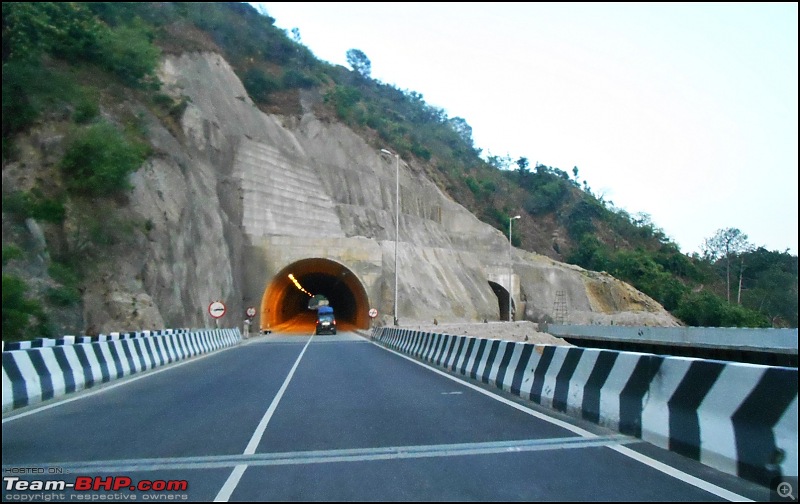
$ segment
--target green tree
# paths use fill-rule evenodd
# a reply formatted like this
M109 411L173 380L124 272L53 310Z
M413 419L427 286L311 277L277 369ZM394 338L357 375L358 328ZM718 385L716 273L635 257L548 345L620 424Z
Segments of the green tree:
M301 37L299 28L295 27L291 29L291 35L293 40L298 43L301 43Z
M728 303L730 303L731 266L733 257L752 248L748 242L748 237L736 228L718 229L714 236L705 240L701 248L706 259L714 262L721 259L725 260L726 280L726 294Z
M464 142L468 147L473 148L472 128L463 118L459 117L456 117L449 119L449 123L452 128Z
M516 162L518 168L518 172L519 182L521 185L525 184L527 177L530 173L529 164L529 160L525 157L519 157Z
M798 327L798 258L786 252L770 251L760 247L745 254L747 267L742 296L742 305L750 309L758 311L769 317L774 327Z
M367 79L371 77L371 63L365 53L358 49L349 49L346 54L346 58L348 63L354 71L358 73L362 78Z
M513 162L509 153L503 156L491 155L491 154L487 156L487 163L491 166L499 170L509 170Z

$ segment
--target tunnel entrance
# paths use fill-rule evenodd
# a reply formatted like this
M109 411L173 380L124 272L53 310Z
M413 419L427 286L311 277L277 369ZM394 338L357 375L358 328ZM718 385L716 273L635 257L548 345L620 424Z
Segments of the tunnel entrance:
M308 258L291 264L276 274L265 290L261 305L261 328L279 332L314 333L317 311L308 309L309 301L313 295L321 295L329 300L329 304L335 311L337 326L341 332L358 328L367 329L369 325L369 302L365 289L355 274L340 263L322 258Z
M503 321L507 321L509 318L509 301L510 297L507 289L501 285L495 282L489 281L488 283L497 297L498 301L498 320ZM512 297L511 301L513 310L515 307Z

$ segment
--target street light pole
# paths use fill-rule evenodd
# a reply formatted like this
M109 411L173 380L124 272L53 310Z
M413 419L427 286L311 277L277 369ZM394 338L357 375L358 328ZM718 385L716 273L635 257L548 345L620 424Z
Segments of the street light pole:
M511 238L512 234L512 224L513 220L519 219L522 217L519 215L509 218L509 284L508 293L509 297L508 306L508 322L514 321L512 319L512 304L513 300L512 291L512 277L513 273L512 254L511 255L512 247L512 242Z
M394 254L395 271L394 288L394 325L398 326L398 257L399 225L399 154L395 154L386 149L381 149L381 152L389 155L393 155L396 159L396 214L395 218L396 228Z

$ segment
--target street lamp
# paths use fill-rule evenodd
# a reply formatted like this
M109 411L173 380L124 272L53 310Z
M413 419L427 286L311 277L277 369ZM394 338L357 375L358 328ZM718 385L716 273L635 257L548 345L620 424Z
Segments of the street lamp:
M397 250L399 238L399 154L393 153L386 149L381 149L381 153L387 154L396 157L396 214L395 219L396 225L394 259L395 264L394 295L394 325L398 326L398 267Z
M513 273L512 254L511 255L512 247L511 240L512 224L513 220L521 219L522 216L519 215L509 218L509 284L508 293L509 297L508 306L508 322L514 321L512 319L512 304L513 300L512 291L512 277Z

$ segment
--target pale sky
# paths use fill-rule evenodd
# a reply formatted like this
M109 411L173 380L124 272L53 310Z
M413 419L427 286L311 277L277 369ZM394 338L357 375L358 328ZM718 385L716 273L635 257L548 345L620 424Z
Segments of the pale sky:
M298 27L302 42L318 59L348 67L346 51L359 48L372 62L372 78L400 89L421 93L426 103L465 120L472 127L474 144L486 154L528 158L530 162L559 168L570 174L577 165L581 184L585 179L593 192L632 214L645 213L686 253L699 252L703 240L722 228L739 228L753 245L798 254L798 3L307 3L263 2L267 12L287 34Z

